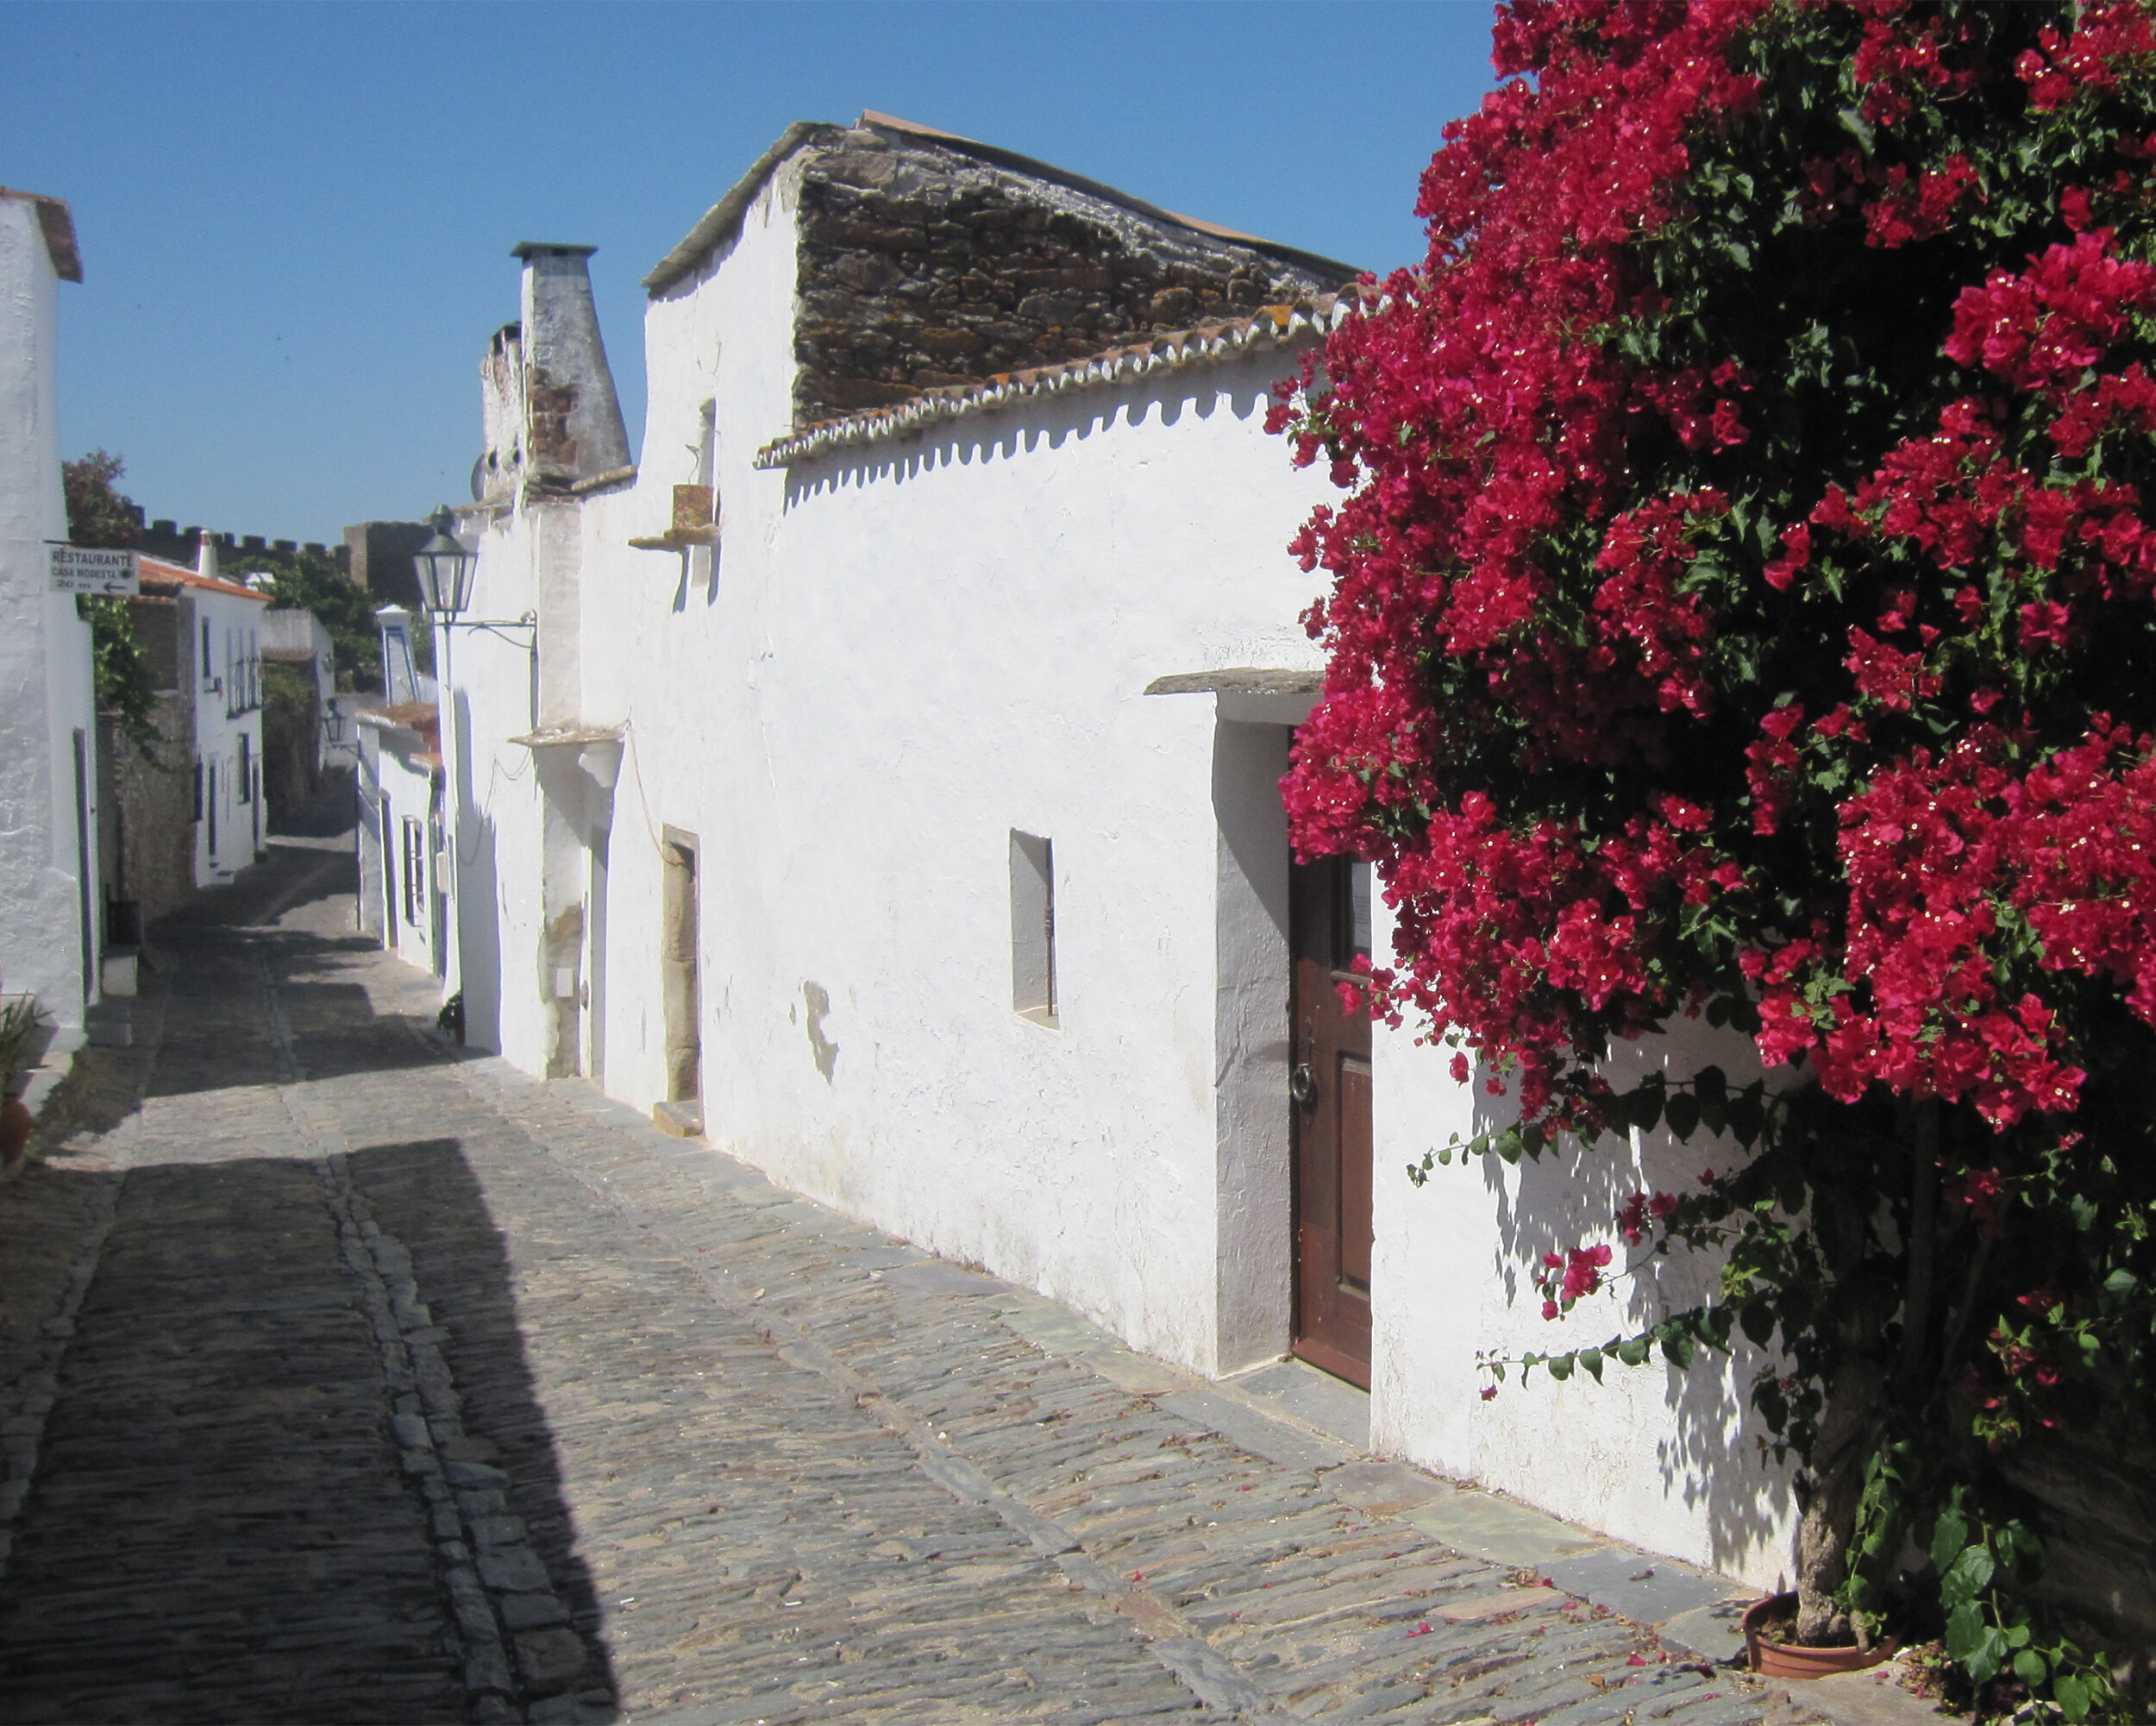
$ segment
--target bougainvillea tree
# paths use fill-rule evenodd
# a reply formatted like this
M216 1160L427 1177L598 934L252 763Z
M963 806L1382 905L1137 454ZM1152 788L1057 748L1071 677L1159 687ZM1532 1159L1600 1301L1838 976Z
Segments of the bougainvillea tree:
M1698 1189L1638 1196L1612 1233L1543 1267L1551 1318L1673 1240L1723 1255L1720 1296L1598 1347L1536 1358L1562 1372L1661 1350L1681 1365L1740 1330L1771 1353L1752 1397L1802 1459L1801 1635L1872 1635L1914 1541L1951 1649L1977 1679L2051 1694L2077 1718L2104 1693L2087 1661L2030 1621L2019 1591L2035 1558L2000 1459L2060 1425L2147 1422L2156 1242L2156 34L2143 4L1924 4L1876 0L1513 0L1496 16L1497 91L1447 136L1421 183L1427 262L1367 287L1275 420L1348 494L1313 515L1295 548L1332 585L1307 620L1331 655L1325 698L1300 734L1285 791L1297 849L1375 860L1397 913L1395 954L1372 993L1510 1089L1520 1123L1470 1149L1589 1155L1630 1127L1727 1132L1744 1152ZM1599 1074L1610 1047L1689 1014L1752 1037L1770 1078L1739 1088L1714 1068L1616 1093Z

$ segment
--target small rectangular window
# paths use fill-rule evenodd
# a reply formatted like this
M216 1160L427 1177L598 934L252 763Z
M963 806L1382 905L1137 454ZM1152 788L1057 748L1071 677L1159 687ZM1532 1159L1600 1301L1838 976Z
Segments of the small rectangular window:
M403 902L405 923L419 927L425 913L425 882L426 878L425 831L420 820L406 816L403 823Z
M1058 1023L1056 966L1052 845L1049 839L1011 830L1009 848L1013 1005L1019 1015L1051 1027Z
M205 618L202 623L201 677L206 683L213 675L212 651L212 633L210 622Z
M241 732L238 739L238 758L239 801L243 805L251 803L254 775L251 755L251 738L248 733Z
M197 756L192 765L192 819L198 822L204 818L204 769L203 761Z

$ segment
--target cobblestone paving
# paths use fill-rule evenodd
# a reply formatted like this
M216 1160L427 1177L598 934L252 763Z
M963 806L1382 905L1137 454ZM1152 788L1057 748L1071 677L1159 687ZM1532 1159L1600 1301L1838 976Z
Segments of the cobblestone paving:
M1670 1660L1637 1628L1519 1571L1458 1554L1389 1514L1383 1465L1323 1470L1268 1459L1037 1338L1064 1321L1048 1303L800 1201L708 1147L665 1138L575 1082L530 1083L495 1061L453 1059L430 1035L427 981L353 939L332 855L285 847L257 879L164 932L165 977L136 1012L146 1048L109 1054L107 1089L146 1088L0 1194L0 1719L243 1721L1100 1722L1158 1717L1750 1726L1776 1699L1729 1672Z

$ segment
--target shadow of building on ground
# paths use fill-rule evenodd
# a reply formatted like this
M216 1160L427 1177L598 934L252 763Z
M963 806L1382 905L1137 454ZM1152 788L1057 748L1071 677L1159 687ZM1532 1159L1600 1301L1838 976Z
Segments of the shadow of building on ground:
M519 1704L572 1689L588 1698L614 1683L589 1571L577 1551L559 1456L524 1347L505 1241L456 1138L373 1144L342 1156L342 1172L384 1235L409 1251L429 1326L461 1398L461 1423L431 1436L442 1460L502 1470L501 1501L448 1502L411 1466L411 1385L398 1381L348 1248L335 1164L304 1141L285 1102L322 1080L425 1067L439 1058L422 1024L375 1003L350 940L321 932L338 921L336 869L349 905L349 852L279 846L267 864L160 923L137 1024L163 1031L155 1048L85 1051L87 1104L54 1152L0 1192L0 1719L32 1721L463 1721L476 1703L452 1572L486 1568L485 1537L523 1543L545 1577L489 1577Z

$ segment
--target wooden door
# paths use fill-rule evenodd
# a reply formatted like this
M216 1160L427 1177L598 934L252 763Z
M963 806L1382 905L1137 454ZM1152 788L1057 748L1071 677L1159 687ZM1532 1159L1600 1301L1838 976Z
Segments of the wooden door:
M1291 1071L1294 1217L1294 1354L1367 1389L1370 1380L1370 1265L1372 1240L1371 1036L1369 1018L1342 1005L1340 985L1355 978L1351 960L1370 951L1370 872L1368 865L1338 858L1293 866L1291 883L1292 1023L1294 1041Z
M662 949L662 992L668 1102L700 1101L700 999L698 867L698 847L694 837L668 827L665 832Z

